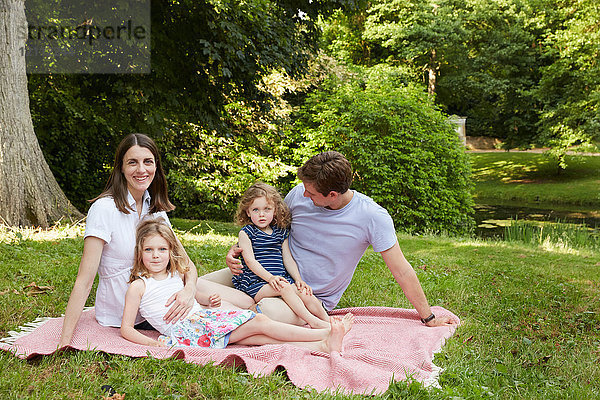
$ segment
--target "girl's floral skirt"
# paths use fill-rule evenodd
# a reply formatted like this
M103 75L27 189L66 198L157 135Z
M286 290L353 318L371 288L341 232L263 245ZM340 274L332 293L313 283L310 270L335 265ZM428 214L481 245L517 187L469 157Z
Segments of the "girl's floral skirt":
M172 326L169 332L157 339L168 346L176 346L217 348L225 348L229 341L229 337L232 331L251 319L256 315L253 311L247 310L233 310L205 309L199 311L176 323Z

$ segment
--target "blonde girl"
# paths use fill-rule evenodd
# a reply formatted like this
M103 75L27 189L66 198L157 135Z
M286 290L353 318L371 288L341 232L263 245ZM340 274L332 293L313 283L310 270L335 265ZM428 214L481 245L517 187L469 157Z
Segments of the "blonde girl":
M154 346L181 346L223 348L229 343L252 345L291 343L313 350L329 352L342 350L342 344L345 334L351 329L354 317L350 314L330 320L330 327L323 329L307 329L274 321L263 315L246 310L203 309L196 301L187 317L172 324L163 320L166 310L163 302L183 285L181 277L185 272L184 253L169 226L159 219L145 220L138 227L134 263L126 296L120 334L126 339L139 344ZM138 311L150 324L162 334L156 341L136 330L134 326ZM198 293L195 297L211 308L220 306L220 296Z
M240 201L235 221L242 227L238 236L238 243L242 251L242 261L243 269L241 274L233 276L232 281L235 288L244 292L253 298L256 303L266 297L281 297L298 316L313 328L329 328L329 317L321 302L313 295L312 290L301 278L297 265L291 254L288 244L289 227L291 220L291 214L279 192L274 187L258 181L245 191Z

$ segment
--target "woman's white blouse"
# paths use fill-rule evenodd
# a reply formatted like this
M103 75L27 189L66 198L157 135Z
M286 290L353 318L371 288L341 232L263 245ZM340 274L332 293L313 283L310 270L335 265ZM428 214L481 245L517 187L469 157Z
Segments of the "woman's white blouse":
M143 206L141 216L135 211L135 201L132 195L128 193L128 202L133 209L129 214L124 214L118 210L112 197L106 197L96 200L89 209L87 217L84 238L91 236L102 239L105 243L98 269L99 281L96 293L95 306L95 313L98 323L104 326L120 327L124 306L125 295L128 288L128 282L134 259L135 240L136 228L141 220L151 217L161 217L171 226L167 216L164 211L148 215L150 200L150 194L146 191L143 197ZM143 321L139 313L135 323Z

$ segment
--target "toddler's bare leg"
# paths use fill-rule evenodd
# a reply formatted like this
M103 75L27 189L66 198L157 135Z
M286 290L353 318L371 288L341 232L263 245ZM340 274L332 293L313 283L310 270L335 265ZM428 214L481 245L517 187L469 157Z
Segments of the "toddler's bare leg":
M323 321L329 322L329 316L323 305L321 301L313 295L308 295L298 291L300 297L306 306L306 307L311 313L313 315L317 317Z
M294 312L298 316L313 328L329 328L329 324L328 319L323 320L313 314L308 310L295 285L287 283L278 291L267 285L263 286L259 291L255 297L255 300L259 301L265 297L281 296L284 300Z

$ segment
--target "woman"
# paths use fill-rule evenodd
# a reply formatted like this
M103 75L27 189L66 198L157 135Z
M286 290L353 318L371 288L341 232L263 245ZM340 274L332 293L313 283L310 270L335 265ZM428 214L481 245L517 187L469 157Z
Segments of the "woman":
M155 217L159 216L168 221L167 212L175 209L168 199L166 179L161 164L157 146L152 139L142 134L130 134L123 139L117 148L113 170L104 190L94 201L88 212L83 251L78 274L66 308L59 348L70 344L75 329L97 273L100 277L96 295L95 312L98 323L104 326L120 327L127 284L134 257L135 234L138 223L148 215ZM190 267L184 277L185 287L171 297L165 306L171 307L165 316L165 322L175 322L188 314L194 302L198 282L196 267L185 253L187 263ZM236 303L237 297L229 298L225 292L223 298L241 307L248 307L252 305L242 297L242 301ZM139 315L136 320L137 328L144 329L143 320Z

